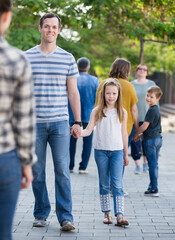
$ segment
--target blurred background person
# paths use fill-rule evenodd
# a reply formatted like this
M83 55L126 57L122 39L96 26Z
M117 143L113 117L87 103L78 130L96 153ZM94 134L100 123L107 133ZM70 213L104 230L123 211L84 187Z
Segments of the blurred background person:
M97 87L98 89L99 82L98 78L87 73L90 69L90 61L87 57L82 57L77 60L77 63L80 75L77 79L77 84L80 95L81 109L81 116L82 126L84 130L88 124L90 117L91 112L94 107L96 95ZM81 174L85 174L89 172L85 169L87 168L91 152L92 146L92 141L93 133L92 131L91 135L83 138L83 147L81 157L82 160L79 164L79 173ZM70 172L73 172L75 161L76 147L77 139L72 136L71 135L70 144ZM74 123L74 117L71 109L69 104L69 118L70 125L71 127Z
M145 100L146 95L147 93L147 89L150 87L155 85L156 84L152 81L145 78L148 74L148 68L146 64L139 64L136 69L136 76L137 78L133 81L131 82L133 85L135 89L138 100L137 104L138 112L138 117L139 125L140 127L143 123L145 118L146 113L148 110L149 106ZM140 160L143 153L143 172L148 172L148 163L145 154L144 147L141 140L137 141L138 142L131 141L131 155L135 162L136 167L134 171L135 174L141 174L141 160Z

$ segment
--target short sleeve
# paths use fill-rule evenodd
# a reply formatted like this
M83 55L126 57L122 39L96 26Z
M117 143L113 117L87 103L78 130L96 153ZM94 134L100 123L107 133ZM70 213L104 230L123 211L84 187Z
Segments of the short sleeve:
M153 123L153 122L155 118L155 111L153 109L149 109L147 113L146 114L144 122L145 121L146 122Z
M72 54L69 66L69 69L67 79L69 79L74 78L79 76L79 73L77 65L74 57L73 56Z

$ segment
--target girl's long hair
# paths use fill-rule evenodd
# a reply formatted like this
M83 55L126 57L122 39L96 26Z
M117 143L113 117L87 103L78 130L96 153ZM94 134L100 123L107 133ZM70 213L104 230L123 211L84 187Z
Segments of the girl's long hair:
M106 86L116 86L118 89L118 98L115 104L115 108L116 108L119 120L121 122L123 121L124 115L123 107L122 102L122 93L120 84L116 78L108 78L103 85L101 90L99 94L99 99L98 101L96 114L95 119L96 122L101 121L103 117L107 117L106 116L104 112L104 108L106 107L105 96L105 92Z

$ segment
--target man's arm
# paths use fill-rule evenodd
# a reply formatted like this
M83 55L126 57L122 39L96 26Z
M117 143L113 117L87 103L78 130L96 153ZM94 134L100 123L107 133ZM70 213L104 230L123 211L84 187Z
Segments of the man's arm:
M70 104L74 117L75 121L81 122L81 118L80 101L80 97L79 92L77 86L77 78L67 79L67 86L68 96ZM78 138L80 136L81 132L81 128L78 124L74 124L71 129L71 134ZM78 132L75 136L73 133L75 128L76 130L77 128Z

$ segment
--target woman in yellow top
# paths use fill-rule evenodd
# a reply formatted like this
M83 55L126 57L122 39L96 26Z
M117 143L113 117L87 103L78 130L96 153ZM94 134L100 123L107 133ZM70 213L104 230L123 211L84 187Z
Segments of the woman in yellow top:
M128 117L127 122L127 132L129 137L128 140L128 145L129 147L134 132L132 131L133 125L134 123L134 127L136 131L138 127L138 115L137 106L136 104L138 100L136 94L134 87L128 80L129 75L130 71L130 66L131 68L130 62L122 58L117 58L113 63L111 67L111 69L109 73L109 77L113 78L117 78L120 84L122 89L123 103L123 107L126 109ZM95 106L98 104L98 100L100 91L101 91L102 87L106 80L103 80L100 84L97 90Z

